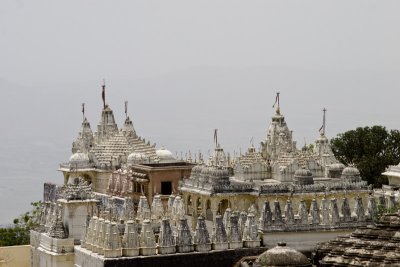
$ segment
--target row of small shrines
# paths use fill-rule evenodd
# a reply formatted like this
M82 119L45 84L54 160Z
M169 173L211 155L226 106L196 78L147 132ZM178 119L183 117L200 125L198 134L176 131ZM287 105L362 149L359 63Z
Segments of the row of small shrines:
M201 216L197 218L197 223L195 231L192 231L189 226L186 217L181 217L177 223L176 227L172 227L170 218L163 218L160 222L159 233L154 233L154 226L151 220L145 219L140 223L130 220L124 224L120 224L96 217L92 217L86 232L83 236L81 243L82 247L107 258L124 257L132 257L140 255L147 256L159 254L186 253L195 251L202 252L207 252L213 250L220 250L235 249L245 247L257 247L261 245L261 240L258 232L258 228L254 214L249 213L242 230L238 222L239 218L236 214L231 214L228 227L225 227L221 214L216 216L211 237L207 228L205 218Z
M138 210L136 218L118 222L111 220L112 216L105 218L94 216L90 219L86 231L82 236L81 247L108 258L113 257L132 257L140 255L146 256L160 254L182 253L195 251L204 252L212 250L221 250L248 247L256 247L261 245L261 235L276 230L311 230L309 229L352 227L362 226L376 218L377 210L375 199L371 194L368 200L368 207L365 213L362 200L359 196L356 200L353 215L346 199L344 198L340 213L335 198L330 199L330 206L325 198L321 202L321 208L318 208L317 202L313 200L308 214L304 201L301 201L298 215L294 217L290 199L286 205L283 217L278 201L274 201L272 211L268 201L265 202L258 222L250 207L249 213L243 212L233 212L229 209L225 210L224 217L218 214L214 221L211 236L206 225L206 219L202 216L198 216L195 230L191 230L182 210L172 204L172 209L160 219L156 219L152 211L146 206L147 200L143 198ZM394 198L390 197L387 202L383 196L378 199L380 204L395 205ZM178 203L182 201L179 195L173 202ZM174 212L178 211L178 217Z

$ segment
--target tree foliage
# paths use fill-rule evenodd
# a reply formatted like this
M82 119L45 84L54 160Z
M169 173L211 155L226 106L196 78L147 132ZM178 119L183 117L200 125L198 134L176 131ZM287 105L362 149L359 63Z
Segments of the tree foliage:
M382 184L387 183L387 178L381 175L389 165L397 165L400 161L400 132L397 130L392 130L388 131L384 126L373 126L371 127L361 127L340 134L335 138L331 139L331 145L334 153L338 160L345 164L353 164L358 168L363 179L379 188Z
M31 204L33 208L32 210L21 215L13 220L14 226L5 228L0 228L0 246L6 246L25 245L29 244L30 240L30 230L36 229L39 225L39 221L43 205L44 204L40 201L38 202L32 202Z

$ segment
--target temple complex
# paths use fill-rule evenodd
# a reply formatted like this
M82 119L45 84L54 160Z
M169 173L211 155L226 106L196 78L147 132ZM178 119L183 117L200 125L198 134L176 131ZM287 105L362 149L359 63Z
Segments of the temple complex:
M254 145L250 146L246 153L236 158L231 159L218 142L216 131L214 153L207 161L200 157L200 163L193 168L190 178L180 181L180 190L183 196L187 213L195 218L202 214L209 220L215 220L218 213L223 214L227 208L243 211L253 208L255 214L259 215L263 207L263 203L269 199L274 199L282 206L286 206L288 198L296 214L301 203L306 205L305 209L308 210L313 201L323 202L331 198L337 199L338 205L342 205L345 198L354 206L356 198L361 198L365 204L368 200L368 190L367 183L361 179L359 171L353 166L345 166L336 159L331 149L328 139L325 134L325 115L326 109L323 110L323 125L320 130L320 136L316 141L313 151L307 148L302 150L296 149L296 143L293 139L293 134L288 127L279 105L279 95L277 95L278 106L268 128L266 138L261 143L261 148L258 152Z
M115 122L113 110L105 103L105 85L103 85L103 108L100 121L97 127L97 131L93 133L89 122L85 116L84 105L82 105L83 121L77 138L72 144L72 154L68 162L61 164L59 170L64 174L64 184L78 177L82 177L91 185L94 192L114 195L122 197L132 197L137 205L141 194L145 194L151 201L154 194L159 194L163 196L168 196L173 192L178 192L178 181L190 175L192 164L175 158L172 153L163 147L156 151L156 144L152 144L137 134L127 111L127 102L125 102L125 113L126 117L122 128L120 130Z
M277 94L277 108L259 151L252 144L246 153L233 158L222 149L216 130L213 156L206 160L200 155L198 159L178 160L165 148L156 149L155 145L138 136L127 113L127 102L125 106L126 119L120 130L115 121L113 111L105 102L105 86L103 86L103 107L97 131L93 133L82 107L83 120L80 132L72 145L72 154L68 162L59 165L64 177L63 185L44 184L43 207L38 229L31 232L32 266L73 267L138 266L231 266L238 262L242 266L268 266L272 264L289 262L294 266L310 266L309 260L297 250L311 252L317 242L326 241L341 235L349 234L355 229L372 229L379 215L379 207L394 208L398 204L394 193L376 194L361 178L358 170L353 166L345 166L336 160L329 145L329 141L325 134L325 109L321 131L313 150L308 149L298 150L281 111ZM391 260L384 258L385 263Z

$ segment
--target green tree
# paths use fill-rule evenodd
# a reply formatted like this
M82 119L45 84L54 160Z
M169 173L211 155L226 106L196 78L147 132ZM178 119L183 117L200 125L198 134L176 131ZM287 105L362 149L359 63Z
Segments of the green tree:
M393 130L387 131L385 127L381 126L374 126L370 127L361 127L340 134L335 138L331 139L331 145L334 153L338 160L345 164L353 164L358 168L363 179L376 187L380 187L387 182L387 178L381 175L389 165L397 165L400 161L400 132L397 130Z
M32 202L31 204L33 208L32 210L21 215L13 220L14 226L5 228L0 228L0 246L6 246L25 245L29 244L30 238L30 230L36 229L39 225L39 222L42 211L43 206L43 202L39 201L40 202Z

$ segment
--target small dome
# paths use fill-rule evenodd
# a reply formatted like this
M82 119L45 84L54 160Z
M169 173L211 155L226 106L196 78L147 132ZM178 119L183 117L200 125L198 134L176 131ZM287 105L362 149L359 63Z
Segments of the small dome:
M360 173L358 169L354 167L350 166L345 168L344 169L341 175L341 177L342 179L347 181L350 182L357 182L361 181Z
M295 184L302 185L307 185L314 184L313 175L311 171L307 169L303 168L296 170L294 174L294 180Z
M312 266L308 258L303 254L293 248L287 247L285 243L278 243L278 246L274 247L275 248L270 249L263 253L256 259L255 264L262 267L267 266L290 266L307 267Z
M175 160L175 159L170 151L166 149L163 147L158 150L156 150L156 154L160 159L160 161L171 160Z
M129 155L127 159L127 163L130 164L139 163L143 160L147 158L146 157L145 155L141 153L134 152L130 154Z
M87 154L85 153L77 152L70 156L69 163L73 165L79 165L77 166L85 165L89 164L89 158Z
M345 168L344 168L342 173L342 177L343 175L346 176L350 176L348 175L355 176L360 176L360 173L358 169L354 167L350 166Z
M339 171L340 170L341 172L344 168L345 170L345 165L341 163L336 163L332 164L329 166L329 170L335 171Z
M303 168L296 170L294 174L295 177L311 177L313 176L310 170Z
M198 178L200 175L203 169L203 165L199 164L195 166L194 166L191 171L191 176L194 178Z

